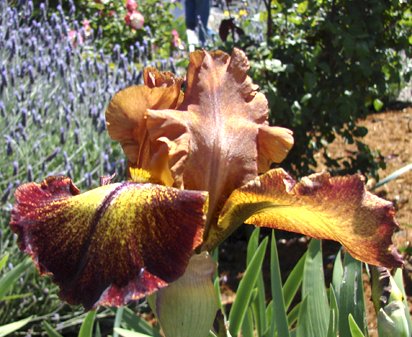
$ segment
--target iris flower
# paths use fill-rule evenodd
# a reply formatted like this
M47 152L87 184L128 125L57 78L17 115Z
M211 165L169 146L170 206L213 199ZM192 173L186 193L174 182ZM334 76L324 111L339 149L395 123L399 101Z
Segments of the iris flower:
M268 126L268 102L247 74L249 63L243 51L236 49L231 53L198 51L191 53L184 93L182 87L184 81L170 73L148 68L144 70L144 85L130 87L116 93L105 112L109 136L120 143L128 160L128 181L113 184L110 178L102 179L101 186L82 194L68 177L50 177L39 183L30 182L17 188L10 226L17 234L20 248L32 256L41 273L48 273L60 287L60 297L72 304L82 304L87 310L101 305L120 305L170 287L179 280L185 279L185 271L192 270L189 261L214 248L243 223L301 233L312 237L338 241L356 258L370 264L391 267L401 266L403 261L392 244L392 234L397 228L392 204L366 191L361 175L333 177L326 173L310 175L297 182L281 168L270 169L272 163L280 163L293 145L292 132L285 128Z

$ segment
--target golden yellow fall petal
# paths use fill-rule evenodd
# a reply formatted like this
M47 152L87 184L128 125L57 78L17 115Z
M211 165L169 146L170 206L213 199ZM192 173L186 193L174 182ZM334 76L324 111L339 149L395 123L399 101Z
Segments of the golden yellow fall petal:
M403 262L392 243L392 234L398 227L394 219L394 208L392 204L366 191L363 180L360 176L331 177L326 173L312 175L304 178L298 184L282 169L272 170L234 191L226 203L221 213L218 225L221 231L211 234L205 247L211 247L244 222L259 226L273 228L300 233L316 238L334 240L340 242L355 258L371 264L389 267L400 267Z
M167 285L182 275L195 248L201 244L207 204L207 196L204 192L184 191L153 184L140 184L129 182L105 185L82 194L68 177L49 177L40 184L34 183L24 184L17 189L15 195L16 202L13 208L10 225L13 231L17 233L19 245L22 250L33 257L41 272L52 274L54 280L60 287L62 298L73 304L82 304L88 309L97 305L122 305L131 300L140 298Z

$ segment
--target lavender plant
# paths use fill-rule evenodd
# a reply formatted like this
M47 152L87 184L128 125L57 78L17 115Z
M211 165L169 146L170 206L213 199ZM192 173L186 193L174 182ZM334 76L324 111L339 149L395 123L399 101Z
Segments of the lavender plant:
M50 11L44 3L35 8L30 0L17 7L7 0L0 0L0 159L0 227L1 231L0 256L10 253L9 265L1 270L2 275L15 267L21 260L14 247L14 239L7 228L14 191L19 184L51 174L63 174L71 177L82 187L97 185L99 176L116 173L122 176L124 169L124 162L120 155L115 155L121 148L112 145L110 140L101 134L105 129L104 111L112 95L124 87L139 83L143 66L147 64L147 44L135 44L126 55L120 52L120 46L115 46L112 54L108 55L94 47L93 32L66 18L62 9L58 6L56 11ZM41 315L56 309L57 301L47 281L38 281L34 273L28 273L14 285L14 292L26 298L18 303L12 300L4 300L0 314L0 325L34 313ZM158 67L166 68L168 61L154 61Z

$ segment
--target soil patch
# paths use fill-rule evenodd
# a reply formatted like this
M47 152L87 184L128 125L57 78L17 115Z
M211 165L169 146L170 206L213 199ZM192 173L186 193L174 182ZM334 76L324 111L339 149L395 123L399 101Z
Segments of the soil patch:
M364 120L358 123L368 129L368 134L362 139L373 150L378 150L385 159L386 165L385 169L380 170L379 175L381 179L412 162L412 108L407 108L397 111L390 111L370 115ZM394 237L395 243L405 256L406 262L404 276L409 303L412 303L412 179L412 170L392 181L372 191L381 197L394 203L397 213L397 219L401 229ZM246 250L248 237L252 228L248 226L243 226L220 246L220 268L223 302L229 305L233 302L238 283L245 268ZM277 234L279 257L284 280L307 247L307 239L290 233L280 232ZM332 242L325 241L323 245L325 260L325 270L326 284L330 283L332 263L339 246ZM327 148L332 157L344 156L355 150L353 146L346 144L342 139L338 138ZM365 285L365 295L367 304L369 331L371 337L377 336L375 314L370 299L370 290L368 285ZM377 181L369 180L367 186L372 189ZM262 228L262 235L269 234L266 230ZM264 271L268 270L268 266L264 266ZM323 169L321 164L319 170Z

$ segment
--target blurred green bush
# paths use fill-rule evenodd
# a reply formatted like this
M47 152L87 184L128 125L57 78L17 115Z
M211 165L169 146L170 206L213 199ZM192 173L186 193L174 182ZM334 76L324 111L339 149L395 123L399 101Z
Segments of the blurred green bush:
M263 0L267 10L257 10L255 15L249 15L248 19L242 18L240 26L245 31L245 35L228 34L229 39L220 47L230 51L234 45L244 49L251 62L251 76L268 98L270 103L271 123L289 128L294 131L295 145L282 166L299 175L311 172L316 166L315 153L321 152L329 169L338 174L360 172L377 177L379 168L384 166L383 158L361 141L368 129L358 126L357 121L373 111L381 110L386 102L395 98L402 85L411 77L412 67L407 65L407 60L412 54L412 13L407 1L395 1L373 0L366 2L347 0L289 1ZM347 143L356 145L357 150L341 158L332 158L328 152L328 146L337 135L342 136Z
M183 18L175 18L173 12L180 3L172 1L140 0L74 0L68 1L50 0L48 4L49 8L56 9L60 7L64 14L72 20L76 19L80 26L87 30L91 28L94 33L94 43L97 49L102 49L108 53L112 53L116 45L119 45L122 52L127 52L132 48L137 53L151 53L158 58L169 58L174 51L182 47L178 45L176 35L180 38L179 43L185 36L185 30ZM43 0L34 0L34 7L38 9Z

